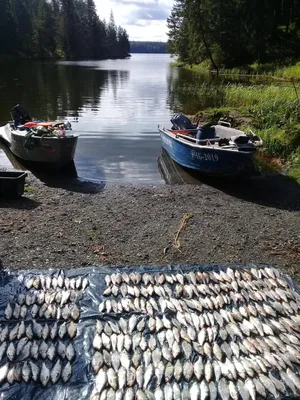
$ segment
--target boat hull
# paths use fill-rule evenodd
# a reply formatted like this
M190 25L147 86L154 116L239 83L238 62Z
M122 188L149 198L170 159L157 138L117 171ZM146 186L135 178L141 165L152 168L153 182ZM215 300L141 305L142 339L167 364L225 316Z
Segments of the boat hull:
M201 146L188 143L183 143L183 141L179 141L176 137L160 129L160 131L162 146L173 160L181 166L195 170L206 175L217 176L234 176L250 174L254 171L254 165L255 151L250 152L240 151L233 151L220 149L213 146Z
M10 129L9 125L1 128L0 135L9 147L12 153L20 159L36 163L60 167L71 162L74 158L77 145L78 137L77 135L69 136L60 138L58 137L32 137L33 144L32 148L29 149L24 146L25 142L25 135L23 135Z

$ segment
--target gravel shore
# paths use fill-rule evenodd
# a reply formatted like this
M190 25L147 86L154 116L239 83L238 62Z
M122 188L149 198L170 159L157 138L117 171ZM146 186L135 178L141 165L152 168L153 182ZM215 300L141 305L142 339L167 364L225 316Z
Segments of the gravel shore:
M208 182L197 185L134 186L94 184L76 181L63 184L53 183L47 187L30 174L26 194L19 200L0 200L0 264L6 268L42 268L59 267L70 268L91 265L99 266L108 265L152 265L214 263L272 263L285 270L300 282L300 186L281 176L275 176L255 178L244 183L220 181Z

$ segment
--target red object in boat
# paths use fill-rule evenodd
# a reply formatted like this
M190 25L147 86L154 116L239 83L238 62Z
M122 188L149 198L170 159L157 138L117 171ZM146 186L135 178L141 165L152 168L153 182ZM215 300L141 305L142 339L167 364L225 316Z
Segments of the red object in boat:
M30 121L30 122L25 123L24 126L31 128L32 127L37 126L37 123L35 122Z

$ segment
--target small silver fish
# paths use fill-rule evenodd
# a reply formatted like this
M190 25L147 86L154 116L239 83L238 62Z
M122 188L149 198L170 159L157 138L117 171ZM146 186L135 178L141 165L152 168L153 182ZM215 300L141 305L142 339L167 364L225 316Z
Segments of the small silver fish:
M57 351L59 355L61 358L65 358L66 354L66 347L64 343L59 340L58 342Z
M22 377L23 379L26 383L30 380L32 375L30 366L29 366L28 362L25 362L22 367Z
M7 374L6 378L8 383L11 385L15 380L15 366L14 366L12 367L11 367L7 373ZM3 379L5 379L4 377ZM0 383L2 383L1 381Z
M13 310L10 304L11 303L8 303L5 309L5 312L4 312L6 319L11 319L11 318L13 314Z
M16 355L18 356L23 348L27 343L28 342L28 338L26 337L18 341L16 348Z
M221 378L218 383L218 391L220 396L222 400L229 400L230 396L229 388L227 383L225 379L226 378Z
M33 381L36 382L38 381L39 371L39 369L37 365L31 361L29 361L29 365L31 370L32 376Z
M13 343L10 343L10 344L7 349L7 357L11 362L14 358L16 353L16 351L15 347Z
M40 380L43 386L46 387L49 381L50 377L50 371L47 367L45 363L43 362L40 374Z
M42 340L39 346L39 353L40 355L44 360L47 356L48 346L46 342L43 340Z
M31 357L37 360L38 359L39 351L39 345L37 341L33 341L31 348Z
M66 347L66 358L70 361L71 361L75 358L75 354L74 345L73 347L72 343L68 343L70 344Z
M6 341L6 340L8 337L8 326L6 325L2 330L0 336L0 341L2 342Z
M76 324L72 321L68 324L67 331L68 329L68 334L70 338L70 339L74 339L76 337L77 333L77 328Z
M55 339L58 333L58 324L56 321L52 327L51 326L50 333L50 337L52 340Z
M118 384L118 377L115 371L111 368L109 368L107 372L107 377L109 385L115 390L117 390Z
M5 342L3 342L0 347L0 363L6 351L7 347L7 343Z
M57 383L60 378L62 372L62 368L61 361L60 362L59 358L53 367L50 373L50 377L53 384Z
M66 336L67 332L67 327L65 322L63 322L60 326L58 330L58 336L62 339Z
M16 339L17 337L18 332L19 328L19 324L16 324L12 330L10 331L9 336L9 340L12 341Z
M72 372L72 368L70 363L69 360L63 369L62 372L62 378L64 382L66 382L70 379Z
M97 374L102 366L103 366L104 362L103 356L101 352L96 351L93 357L92 362L92 367L95 374Z
M9 366L8 364L4 364L4 365L0 367L0 383L4 382L6 378L9 371Z
M42 336L42 332L43 328L42 325L41 325L34 320L31 322L33 323L32 326L33 333L35 337L40 339Z
M68 305L65 305L63 309L62 310L62 318L65 320L69 319L71 315L71 311Z
M47 351L47 356L50 361L53 361L56 355L56 347L54 343L51 343Z
M77 321L79 319L80 313L79 308L75 305L77 304L74 304L71 309L70 312L71 318L75 321Z
M18 339L22 338L25 334L25 325L23 320L19 325L17 336L17 340Z

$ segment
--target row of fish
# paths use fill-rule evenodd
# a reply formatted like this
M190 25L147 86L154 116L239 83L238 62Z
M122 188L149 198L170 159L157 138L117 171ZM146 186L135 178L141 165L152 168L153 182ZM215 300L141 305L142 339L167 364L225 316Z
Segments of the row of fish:
M102 353L102 359L111 360L112 353L116 357L125 352L131 353L132 357L132 363L135 360L139 361L143 358L148 360L152 360L154 364L162 360L166 362L172 362L178 358L191 359L197 354L209 361L214 360L220 361L238 359L242 357L249 357L254 359L252 355L259 358L262 353L265 356L260 367L254 364L249 368L255 370L260 369L265 372L265 368L272 367L284 369L288 366L293 369L293 364L300 365L300 358L299 345L293 344L294 340L287 336L279 338L275 336L248 338L238 341L231 340L218 343L217 341L211 342L206 341L201 343L197 340L188 342L180 337L175 339L175 335L172 330L162 331L157 335L152 334L148 340L140 333L135 333L132 338L128 335L113 335L109 339L104 333L95 335L93 342L93 348ZM101 363L101 358L99 355L99 367ZM250 376L253 372L249 372Z
M31 381L35 382L39 382L45 387L50 382L55 384L61 379L65 383L70 379L72 372L72 367L69 361L65 363L58 359L53 366L49 366L44 362L40 365L36 363L31 361L22 363L17 363L12 366L8 363L0 367L0 384L7 382L12 385L15 382L19 382L22 380L28 383Z
M53 290L45 292L46 291L39 291L35 290L27 293L20 293L17 297L15 303L20 306L25 306L29 307L35 304L42 305L43 303L50 304L55 303L59 306L62 306L68 303L74 303L82 297L82 291L70 289L62 290Z
M106 275L105 280L107 286L114 285L120 286L123 283L130 285L140 285L157 284L161 285L165 283L174 284L178 283L182 285L186 283L200 284L221 283L226 283L236 281L245 281L250 282L254 280L258 280L267 279L276 282L276 286L287 288L288 286L286 280L282 278L279 271L274 268L267 268L258 269L254 268L248 269L235 269L227 268L225 271L221 270L219 272L215 271L197 272L180 273L172 274L157 273L153 275L146 273L141 274L133 272L128 274L126 273L115 273L110 275Z
M238 312L242 315L251 315L255 316L259 315L276 317L278 315L284 316L293 314L297 317L299 310L299 303L293 300L281 301L268 299L264 300L256 300L245 297L238 293L228 295L220 294L216 296L202 298L198 297L194 299L178 299L174 297L166 298L160 296L157 300L153 297L147 299L135 297L135 299L121 297L118 301L114 299L109 299L102 301L99 305L99 311L102 313L113 313L139 312L148 314L153 316L155 312L159 312L163 313L167 310L174 312L197 312L201 313L205 311L222 311L223 307L231 306L234 310L238 309Z
M85 277L69 278L64 275L64 273L62 273L57 276L33 275L26 279L25 286L28 290L33 289L40 290L47 290L61 288L77 290L85 290L89 283L88 279Z
M13 328L9 329L7 325L1 328L0 329L0 342L11 341L25 337L30 340L35 339L48 339L65 338L74 339L77 334L77 328L76 324L72 321L68 323L64 322L59 325L57 321L52 325L44 324L40 324L34 320L32 322L25 325L24 321L16 324Z
M234 382L222 377L218 383L212 382L208 383L204 380L200 381L196 381L189 384L186 383L168 382L164 385L158 385L153 389L148 386L155 373L150 369L141 379L137 371L128 371L122 370L118 375L111 369L107 370L103 370L97 375L94 389L91 396L91 400L101 399L102 400L171 400L214 400L218 399L227 400L231 399L236 400L240 399L245 400L256 400L257 397L267 398L271 395L274 398L280 398L286 391L286 386L293 395L299 394L299 379L291 370L283 374L282 378L286 385L285 385L270 373L270 376L261 375L254 379L238 380ZM154 371L157 375L159 371ZM138 379L138 384L135 383Z
M75 321L77 321L80 315L80 311L76 304L66 304L62 307L58 306L55 304L49 304L45 303L42 305L33 304L30 310L30 312L26 305L21 306L17 303L15 305L8 303L5 309L4 313L7 320L14 319L25 319L29 316L34 319L34 318L45 319L60 319L67 320L71 318Z
M134 342L134 338L141 338L142 333L157 333L158 337L166 335L167 341L170 342L183 340L189 343L197 340L201 346L207 341L211 343L218 339L225 341L229 339L236 341L237 337L241 340L246 339L250 342L254 337L258 340L268 336L277 338L279 348L284 344L288 344L300 346L299 334L300 332L300 320L296 323L286 318L282 323L272 319L267 320L251 317L249 321L245 319L241 322L235 322L223 319L221 315L218 321L216 315L206 319L202 315L198 316L194 313L177 314L175 318L170 319L164 315L156 318L133 315L128 319L120 318L119 323L115 323L110 321L103 323L98 320L96 324L96 332L95 339L102 334L102 342L107 343L116 338L124 338L128 335L128 341Z
M271 279L263 281L253 281L249 282L239 281L234 281L230 283L214 284L215 283L205 284L196 284L191 283L183 285L179 284L173 285L168 284L158 285L151 285L134 286L123 283L119 286L115 285L107 287L103 294L105 297L113 295L115 297L119 296L132 298L143 297L146 299L151 298L151 296L166 297L164 298L174 297L177 299L196 299L200 298L200 301L208 297L214 297L220 295L227 295L234 299L237 295L247 301L251 300L256 301L265 301L268 299L275 301L287 301L291 300L295 301L299 300L299 295L294 291L289 288L274 287L271 285L262 285L263 282L269 282Z
M74 347L72 343L66 344L58 339L58 343L54 342L47 342L44 340L39 341L35 340L34 341L30 341L25 337L21 339L16 343L12 342L8 343L4 341L0 346L0 363L6 356L9 361L19 360L17 361L23 361L31 357L36 360L40 358L45 359L47 358L52 361L57 357L59 357L63 359L66 358L71 362L75 357L75 352Z

